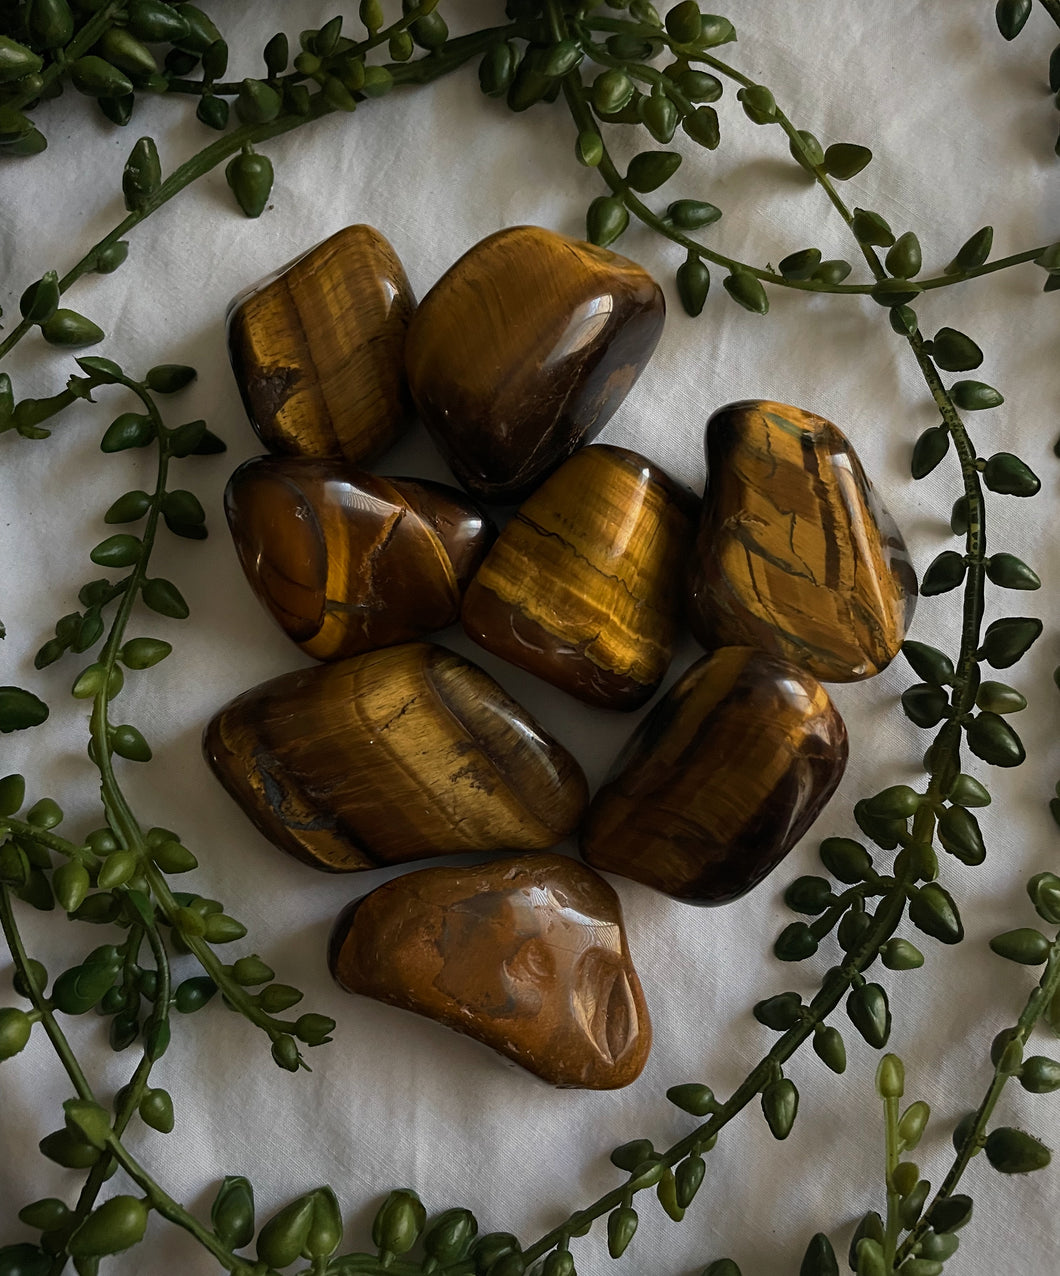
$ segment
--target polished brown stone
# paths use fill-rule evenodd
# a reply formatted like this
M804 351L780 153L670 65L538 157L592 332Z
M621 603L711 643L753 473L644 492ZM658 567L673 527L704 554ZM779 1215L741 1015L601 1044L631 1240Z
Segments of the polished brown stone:
M808 830L841 780L847 757L847 730L823 686L811 675L777 656L744 648L723 648L693 665L639 725L592 804L582 832L583 857L596 868L624 875L678 898L699 904L721 904L741 896L764 878Z
M496 533L488 517L458 489L425 480L379 478L340 461L299 458L256 458L237 468L226 489L225 508L238 556L255 594L288 635L310 656L327 661L418 638L453 623L458 617L462 595Z
M411 390L424 422L459 480L477 497L502 504L519 502L568 456L600 431L633 385L653 351L662 329L665 307L660 287L637 265L608 251L533 226L498 231L472 248L429 290L410 325L406 355Z
M342 229L265 281L235 298L228 311L228 343L232 366L251 423L268 450L277 454L344 458L354 464L371 460L392 444L411 421L411 406L404 374L404 345L415 299L401 263L390 244L372 227L356 225Z
M593 705L632 710L651 697L669 666L681 602L681 583L693 537L696 500L642 455L614 446L593 445L577 451L522 506L504 530L467 590L461 615L466 632L483 647Z
M497 861L484 866L426 869L396 878L354 903L336 922L328 955L334 976L344 988L425 1016L485 1043L555 1086L610 1089L626 1086L641 1073L651 1047L651 1029L644 998L627 947L619 901L613 889L596 874L570 858L548 854Z
M784 656L826 681L852 681L877 674L898 653L915 605L917 583L903 538L876 494L849 442L831 422L793 406L755 400L732 404L713 414L706 431L708 481L691 575L689 613L694 633L708 650L725 645L752 645Z
M268 840L315 867L340 873L458 852L544 849L559 842L576 828L588 802L586 781L575 760L482 670L448 650L426 643L410 643L283 675L246 692L226 705L206 726L203 751L219 780Z

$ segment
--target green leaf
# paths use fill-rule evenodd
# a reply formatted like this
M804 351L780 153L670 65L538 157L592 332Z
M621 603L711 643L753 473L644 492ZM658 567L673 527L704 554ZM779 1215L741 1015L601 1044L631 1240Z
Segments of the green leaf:
M181 593L173 583L163 578L152 578L144 582L142 597L146 606L158 613L174 619L185 619L189 614L189 608Z
M629 214L621 200L614 196L599 196L592 201L587 212L586 225L586 233L588 241L601 247L606 247L616 240L627 228L629 221Z
M988 258L992 244L993 230L992 226L985 226L973 234L962 246L951 263L945 267L945 274L958 274L983 265Z
M702 312L709 290L710 280L709 269L699 256L690 253L685 262L676 271L676 282L678 293L683 307L689 316L696 317Z
M982 382L971 380L963 380L955 383L950 388L950 395L957 407L965 411L976 411L989 410L1000 406L1004 401L1003 396L994 388Z
M139 538L127 533L118 533L107 538L94 547L90 554L91 560L98 565L116 568L130 566L138 562L143 551L143 544Z
M1019 1174L1032 1172L1047 1167L1052 1159L1048 1148L1036 1138L1022 1131L1008 1127L1001 1127L992 1131L987 1137L984 1149L988 1160L994 1169L1003 1173Z
M808 1246L799 1269L799 1276L839 1276L839 1268L835 1252L827 1236L822 1232L818 1232L812 1238Z
M57 310L60 297L57 272L53 270L45 273L40 280L29 286L22 295L20 301L20 311L24 319L31 323L40 324L47 321Z
M732 299L745 309L755 314L764 315L769 311L768 297L760 280L746 270L735 270L723 280L723 285Z
M1017 663L1043 632L1043 622L1035 617L1006 617L992 622L987 628L980 651L983 658L995 669L1008 668Z
M48 706L33 693L14 686L0 686L0 733L8 733L33 727L42 724L47 718L49 713Z
M626 180L629 186L635 191L646 193L656 190L672 177L682 162L680 153L665 151L649 151L638 154L631 160L627 169Z
M825 150L823 167L828 175L839 180L848 180L864 169L872 158L872 152L866 147L849 143L838 143L830 146Z
M103 339L105 335L102 329L86 317L72 310L59 308L41 326L41 334L49 344L66 348L77 348L89 346L97 343Z
M895 236L882 216L870 210L855 208L852 221L852 228L856 238L863 244L885 247L889 247L895 243Z

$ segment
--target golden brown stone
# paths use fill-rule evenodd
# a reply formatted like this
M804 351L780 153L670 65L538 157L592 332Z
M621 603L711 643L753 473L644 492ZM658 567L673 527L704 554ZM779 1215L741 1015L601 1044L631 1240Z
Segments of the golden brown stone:
M302 458L257 458L242 465L231 477L225 493L225 510L241 564L256 595L289 636L311 657L331 660L414 639L455 622L462 594L495 535L491 521L460 490L425 480L379 478L339 461Z
M583 857L597 869L618 873L689 902L718 905L739 897L762 880L801 838L826 804L844 772L847 754L847 730L823 686L811 675L776 656L744 648L723 648L693 665L639 725L592 804L582 832Z
M555 1086L612 1090L629 1084L641 1073L651 1046L651 1029L643 994L627 948L619 901L612 888L593 872L567 857L546 854L499 861L479 867L431 868L398 877L351 905L335 924L329 954L330 967L343 988L425 1016L487 1044Z
M481 669L447 650L427 643L410 643L279 676L235 698L210 721L204 734L204 752L218 779L265 836L297 857L325 871L352 871L454 852L545 849L574 831L587 805L587 784L577 762Z
M708 481L691 576L690 622L697 637L709 651L723 645L751 645L783 655L826 681L854 681L877 673L898 653L915 605L916 580L902 536L876 494L847 439L831 422L795 407L767 401L743 401L721 409L709 420L706 436Z
M411 391L425 423L459 480L478 498L511 504L524 498L577 447L595 437L628 392L653 352L663 326L664 304L660 287L637 265L611 252L536 227L515 227L492 234L465 254L426 295L410 326L406 355Z
M593 705L633 710L651 697L668 669L681 601L681 583L692 539L695 499L643 456L621 448L597 444L578 451L525 501L499 538L467 590L461 615L465 630L480 645Z
M228 311L228 343L232 366L251 423L267 448L274 453L320 457L344 456L351 464L371 460L392 444L411 421L411 407L404 375L404 337L416 302L401 263L390 244L372 227L357 225L344 228L267 280L235 298Z

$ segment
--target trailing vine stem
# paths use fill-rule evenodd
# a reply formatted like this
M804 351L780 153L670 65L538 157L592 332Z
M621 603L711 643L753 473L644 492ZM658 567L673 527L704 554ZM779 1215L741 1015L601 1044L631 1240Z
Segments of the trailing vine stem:
M37 84L5 102L5 106L19 112L35 99L46 95L46 91L59 80L69 64L90 50L113 23L114 16L125 7L126 0L107 0L96 12L92 14L63 51L63 59L56 58L37 75Z
M1006 1070L1003 1059L999 1059L987 1089L975 1113L971 1127L961 1144L946 1175L933 1196L931 1205L946 1199L955 1193L964 1172L974 1155L980 1150L988 1123L1007 1082L1012 1079L1012 1073ZM1052 942L1045 969L1036 987L1030 995L1009 1038L1024 1045L1036 1024L1060 991L1060 934ZM930 1204L895 1253L896 1263L900 1262L912 1252L929 1227L931 1210Z
M603 155L596 166L611 192L645 225L681 247L717 265L749 274L764 283L796 291L854 296L871 294L874 283L834 283L822 280L790 278L773 269L745 262L718 252L661 217L632 191L603 143ZM921 291L935 290L1036 260L1048 245L1042 245L963 270L959 276L944 274L916 280ZM595 133L603 141L599 125L587 101L584 86L576 68L563 77L562 90L578 130ZM696 59L745 88L756 87L757 81L704 50L696 53ZM628 63L609 54L603 47L589 41L595 60L604 65L646 75L652 82L661 81L661 74L650 67L632 69ZM818 167L809 168L849 225L853 215L846 209L827 175ZM550 23L557 40L568 36L568 24L557 0L548 0ZM806 145L795 127L778 107L775 119L794 146L804 153ZM647 26L635 29L646 39L664 41L675 55L679 52L664 30ZM630 31L630 24L593 15L592 27L617 32ZM876 282L887 276L871 256L868 261Z
M108 1172L106 1157L112 1157L149 1198L152 1208L174 1223L188 1231L228 1270L241 1276L251 1276L254 1266L234 1255L221 1244L216 1237L164 1191L120 1141L120 1135L135 1109L132 1087L145 1085L151 1062L141 1061L127 1095L126 1101L120 1107L114 1127L107 1138L105 1155L98 1161L77 1205L78 1214L84 1202L86 1216ZM19 971L25 981L34 1010L79 1098L94 1105L98 1102L65 1034L35 978L12 910L8 886L0 883L0 924ZM65 1264L65 1255L57 1255L52 1271L57 1275Z
M285 113L266 123L247 123L218 138L173 171L145 201L90 247L58 281L59 293L63 294L83 276L93 272L101 253L117 244L124 236L186 188L249 145L260 144L335 113L336 109L319 93L312 96L308 112L304 114ZM424 85L451 72L482 52L498 39L523 34L523 29L518 23L491 28L449 41L443 50L410 63L386 64L395 85ZM7 355L35 325L23 317L0 343L0 359ZM417 17L415 12L395 22L387 33L404 29ZM366 100L363 94L353 94L360 101Z

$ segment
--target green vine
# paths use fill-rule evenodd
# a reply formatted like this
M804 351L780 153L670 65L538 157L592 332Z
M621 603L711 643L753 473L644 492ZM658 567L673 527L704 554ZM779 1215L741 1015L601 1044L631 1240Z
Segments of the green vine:
M10 377L0 372L0 432L44 440L45 423L111 389L133 395L136 407L111 420L100 442L105 454L153 446L158 460L153 491L124 491L104 515L119 530L92 548L91 561L122 576L89 581L37 653L37 668L100 648L74 678L73 697L90 703L89 754L98 773L104 825L79 839L57 834L64 812L47 796L27 808L22 776L0 779L0 923L27 1009L0 1009L0 1060L17 1056L39 1025L74 1088L63 1127L41 1142L45 1156L86 1176L74 1206L49 1199L26 1204L19 1216L39 1237L0 1249L0 1276L59 1274L71 1258L80 1276L142 1239L151 1211L187 1231L230 1273L266 1276L305 1260L312 1276L376 1273L505 1276L573 1276L575 1242L603 1218L612 1258L633 1245L642 1194L653 1190L663 1211L679 1221L706 1179L706 1157L735 1116L758 1099L773 1137L787 1139L796 1122L800 1094L783 1068L807 1040L826 1067L842 1073L847 1060L837 1010L872 1048L884 1049L892 1026L887 992L866 975L877 960L894 972L917 968L924 955L898 931L904 923L946 945L964 938L958 902L939 883L939 850L968 866L986 853L974 809L990 801L986 788L961 769L961 748L998 767L1022 762L1024 745L1006 719L1022 698L1011 686L982 679L982 667L1011 668L1041 634L1041 622L1015 615L983 627L987 588L1035 590L1038 576L1013 554L986 551L986 492L1029 498L1041 482L1011 453L979 457L961 414L997 408L1001 393L974 379L946 383L943 373L974 371L983 359L976 342L951 327L923 335L914 308L922 294L1035 261L1050 292L1060 285L1060 244L1044 244L991 261L989 226L960 246L943 274L920 279L921 249L912 231L896 235L877 212L848 206L837 188L872 161L869 148L846 142L826 148L786 116L770 90L714 52L736 37L730 23L685 0L661 17L650 3L510 0L506 22L451 39L437 0L409 1L389 24L376 0L358 5L363 38L344 36L342 17L301 35L295 59L282 32L264 47L265 77L226 81L229 48L209 17L195 6L151 0L96 4L0 2L0 162L22 162L47 144L32 118L37 103L71 86L120 125L143 95L165 93L220 135L164 179L153 139L135 142L122 180L127 215L62 274L51 270L22 293L19 320L0 344L0 360L35 331L56 347L88 347L104 335L92 320L58 303L85 274L120 268L137 225L223 162L236 203L251 218L264 211L273 185L272 162L256 149L276 137L403 88L428 84L476 59L481 90L519 112L562 99L574 125L578 160L598 172L606 189L588 208L587 236L602 247L617 242L633 217L684 253L675 285L689 315L704 310L712 267L725 269L724 290L743 309L765 315L771 289L874 298L909 348L940 418L915 444L912 477L925 478L954 448L963 487L950 523L964 550L944 550L923 574L924 596L963 589L958 654L909 641L904 654L920 681L902 695L906 717L933 736L922 789L898 783L858 802L853 814L863 839L828 837L819 850L827 875L796 878L784 898L796 915L773 945L782 962L805 962L834 939L840 955L810 999L785 991L756 1003L753 1015L778 1037L724 1102L700 1082L671 1087L666 1097L698 1124L663 1151L641 1138L619 1145L610 1158L623 1180L526 1247L508 1233L479 1234L471 1212L457 1207L432 1220L411 1188L391 1191L372 1223L372 1251L341 1254L341 1206L327 1186L301 1195L257 1228L251 1183L240 1175L219 1186L208 1227L169 1195L122 1139L134 1116L163 1134L174 1128L172 1099L149 1082L176 1023L215 997L264 1033L276 1064L292 1072L306 1066L300 1049L326 1043L334 1022L315 1013L281 1017L302 998L253 953L225 962L215 948L244 939L247 930L216 901L172 889L168 879L197 867L197 858L171 830L147 826L125 794L117 762L148 763L152 749L137 727L112 719L124 681L167 658L168 640L127 634L142 611L182 621L189 607L174 583L149 573L163 527L186 541L206 536L205 511L190 490L169 487L172 463L224 450L202 420L167 426L157 399L177 394L195 377L191 368L161 364L137 381L111 360L82 356L66 387L47 397L16 399ZM1035 1094L1060 1088L1060 1063L1023 1052L1037 1022L1060 1023L1060 938L1022 927L992 941L999 956L1044 970L1015 1025L995 1042L989 1089L955 1135L955 1157L935 1194L910 1160L930 1117L923 1102L900 1111L905 1071L896 1055L884 1055L875 1083L885 1109L884 1211L863 1217L848 1255L857 1276L938 1276L972 1210L957 1188L978 1150L1003 1174L1044 1168L1049 1152L1032 1136L991 1122L1004 1085L1013 1077ZM796 248L774 268L720 254L694 235L722 217L714 204L677 198L657 212L646 198L675 178L684 156L664 149L678 130L709 152L722 144L715 102L730 84L753 125L775 125L849 230L870 277L850 283L851 262ZM15 902L106 927L111 937L53 980L27 950ZM110 1019L109 1042L119 1053L140 1042L140 1057L109 1110L95 1094L61 1022L95 1008ZM0 687L0 730L39 725L48 710L30 691ZM1060 878L1041 872L1027 886L1039 918L1060 926ZM612 131L644 128L653 143L621 170L608 143ZM801 1262L804 1276L838 1271L831 1241L817 1233ZM1021 34L1031 0L1000 0L994 20L1006 40ZM116 1164L143 1195L99 1196ZM188 957L199 971L175 984L171 963ZM718 1259L704 1276L739 1276L732 1259ZM1054 52L1049 81L1060 90L1060 60ZM1042 0L1042 8L1060 26L1060 4Z

